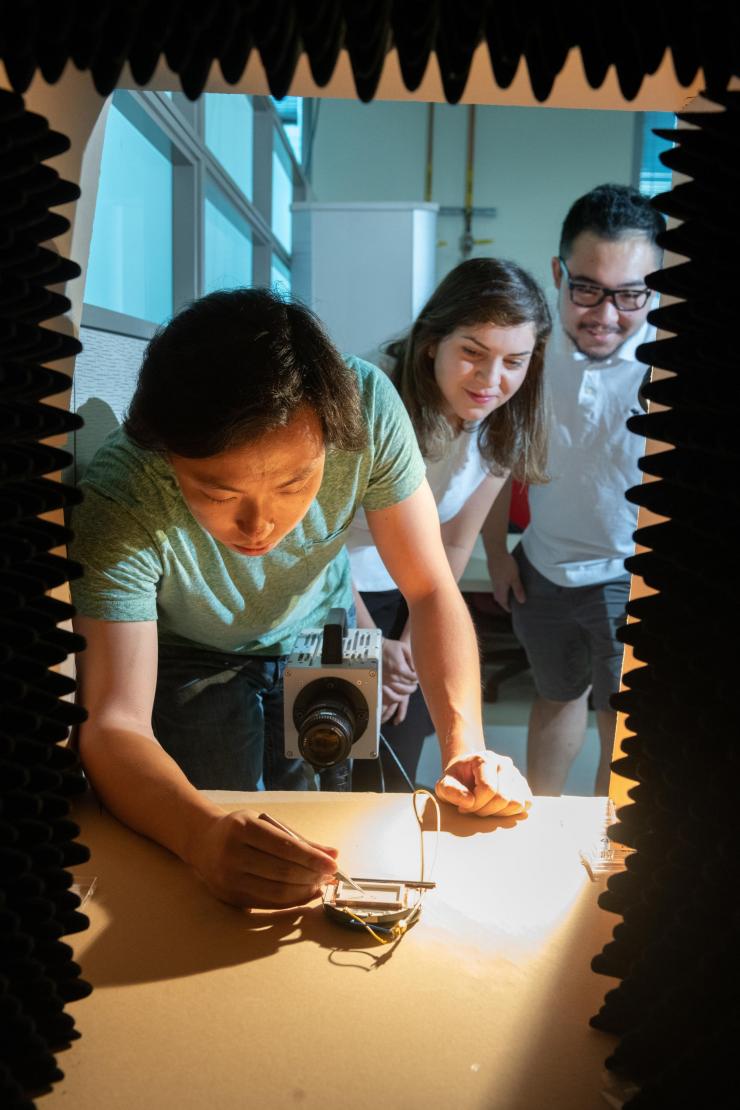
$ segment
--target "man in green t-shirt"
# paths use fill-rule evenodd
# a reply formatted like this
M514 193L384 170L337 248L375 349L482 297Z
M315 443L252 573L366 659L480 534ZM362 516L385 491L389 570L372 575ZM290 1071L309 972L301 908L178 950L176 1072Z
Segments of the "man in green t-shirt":
M480 714L480 675L474 632L442 547L435 508L409 419L391 383L374 367L355 359L341 360L310 311L261 289L211 293L178 314L149 344L125 425L102 446L85 477L85 500L74 513L72 555L86 571L73 587L77 629L88 641L78 663L82 701L90 713L78 736L83 764L102 801L124 822L168 847L193 866L216 896L239 905L295 905L310 899L335 867L335 849L299 843L245 812L226 813L198 792L203 789L254 790L261 775L268 790L305 787L302 765L282 754L282 669L299 631L322 625L332 607L352 608L352 593L344 535L358 506L363 506L377 546L408 604L418 673L441 744L444 775L436 787L439 797L476 816L517 814L529 805L529 788L507 758L485 751ZM347 765L335 769L329 787L348 788Z

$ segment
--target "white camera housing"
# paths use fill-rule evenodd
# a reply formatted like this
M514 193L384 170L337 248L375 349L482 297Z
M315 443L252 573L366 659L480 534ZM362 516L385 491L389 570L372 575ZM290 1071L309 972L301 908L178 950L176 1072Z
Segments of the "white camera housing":
M341 638L341 651L329 652L336 661L328 662L321 661L327 654L324 643L325 629L308 629L299 635L284 671L284 715L285 755L290 758L302 758L319 766L306 755L300 732L309 713L320 714L323 702L334 704L334 697L342 699L350 707L347 716L352 719L354 736L348 754L349 758L377 758L379 749L380 719L382 704L381 687L382 635L379 629L349 629ZM324 714L328 730L333 727L331 716L342 716L341 710L327 710ZM332 766L331 762L320 766Z

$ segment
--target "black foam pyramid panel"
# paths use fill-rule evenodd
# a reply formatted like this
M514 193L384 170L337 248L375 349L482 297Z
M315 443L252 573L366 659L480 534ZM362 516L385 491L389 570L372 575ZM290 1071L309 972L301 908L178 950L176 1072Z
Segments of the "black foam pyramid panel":
M67 139L51 131L43 118L26 111L19 95L0 94L0 547L0 1009L4 1018L0 1052L0 1100L5 1107L31 1106L29 1098L62 1077L55 1055L78 1036L66 1005L90 992L62 938L86 927L69 870L88 858L88 850L77 841L79 829L69 817L71 797L84 786L75 755L61 743L84 712L68 700L75 682L52 669L80 644L79 638L57 626L71 615L71 606L46 595L78 571L74 564L54 552L69 536L63 525L40 519L40 515L76 500L77 492L48 477L68 463L69 454L42 441L80 425L77 417L43 402L67 384L64 376L39 364L75 354L80 344L41 325L69 308L67 299L46 287L80 273L78 268L41 244L69 226L49 209L76 198L80 192L43 162L68 147Z
M633 733L613 769L635 783L610 835L635 849L624 872L611 877L600 900L602 908L623 918L593 965L595 971L621 979L591 1023L621 1037L606 1066L639 1088L625 1107L730 1105L735 1062L728 1048L740 1029L736 987L739 967L736 952L740 907L733 857L740 830L734 783L740 765L736 638L740 612L737 547L729 523L740 508L736 478L740 456L737 428L740 394L734 338L740 282L736 264L740 227L735 170L740 152L740 101L735 94L716 95L717 112L680 114L693 128L669 133L675 145L662 160L694 180L653 201L658 208L686 222L665 234L663 245L689 260L650 277L649 284L682 299L651 314L654 322L674 335L641 348L640 357L675 375L645 386L647 398L668 408L630 419L633 432L664 442L666 449L641 460L649 481L628 492L629 499L669 519L637 530L636 539L648 549L626 563L660 593L631 602L627 608L634 620L620 634L644 666L625 675L626 689L612 700Z
M286 95L303 51L317 85L324 86L332 76L341 48L347 50L358 97L368 102L375 95L388 52L395 47L406 88L418 88L433 51L436 56L446 99L456 103L464 93L476 47L485 42L491 66L491 89L509 87L523 61L536 100L546 101L571 49L579 51L589 85L600 87L613 66L622 95L629 101L638 95L645 77L655 73L669 48L678 81L687 87L702 69L708 89L722 91L739 68L740 22L737 5L717 0L680 9L664 0L651 0L637 12L582 4L518 6L496 0L217 0L202 5L172 0L100 0L95 4L26 2L4 5L0 49L12 87L23 94L38 69L49 83L57 80L70 59L81 70L89 69L97 90L105 96L113 90L127 61L137 82L148 82L161 56L179 76L184 92L194 100L202 92L212 64L217 62L226 81L234 83L242 76L253 48L259 52L273 96Z

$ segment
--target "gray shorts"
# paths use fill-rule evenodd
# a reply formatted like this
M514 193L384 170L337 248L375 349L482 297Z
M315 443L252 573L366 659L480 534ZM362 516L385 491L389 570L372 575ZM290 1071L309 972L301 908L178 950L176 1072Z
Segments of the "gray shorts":
M527 653L538 694L548 700L565 702L578 699L591 685L593 704L596 710L610 709L609 699L619 688L623 651L623 646L616 638L616 630L626 622L625 608L629 595L629 576L590 586L566 587L556 585L539 573L527 559L520 543L514 551L527 601L523 605L511 597L514 632Z

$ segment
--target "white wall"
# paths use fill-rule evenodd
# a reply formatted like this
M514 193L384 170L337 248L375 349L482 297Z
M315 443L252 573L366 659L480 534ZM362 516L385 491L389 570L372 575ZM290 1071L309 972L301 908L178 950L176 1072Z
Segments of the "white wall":
M377 363L380 355L379 346L405 331L409 320L419 313L435 288L435 261L437 233L437 205L402 202L344 202L293 204L293 248L292 291L318 314L338 349Z
M491 106L476 107L473 205L497 208L496 219L474 219L473 236L494 242L475 246L474 253L513 258L545 284L549 284L549 260L556 251L560 225L572 201L595 185L608 181L630 183L634 180L634 112ZM366 105L355 101L322 100L315 138L312 181L316 201L416 201L424 199L428 105L405 102L376 102ZM468 107L436 104L435 114L432 202L461 207L464 203ZM439 218L439 238L448 244L437 248L437 278L441 277L460 260L459 239L463 229L462 218Z

